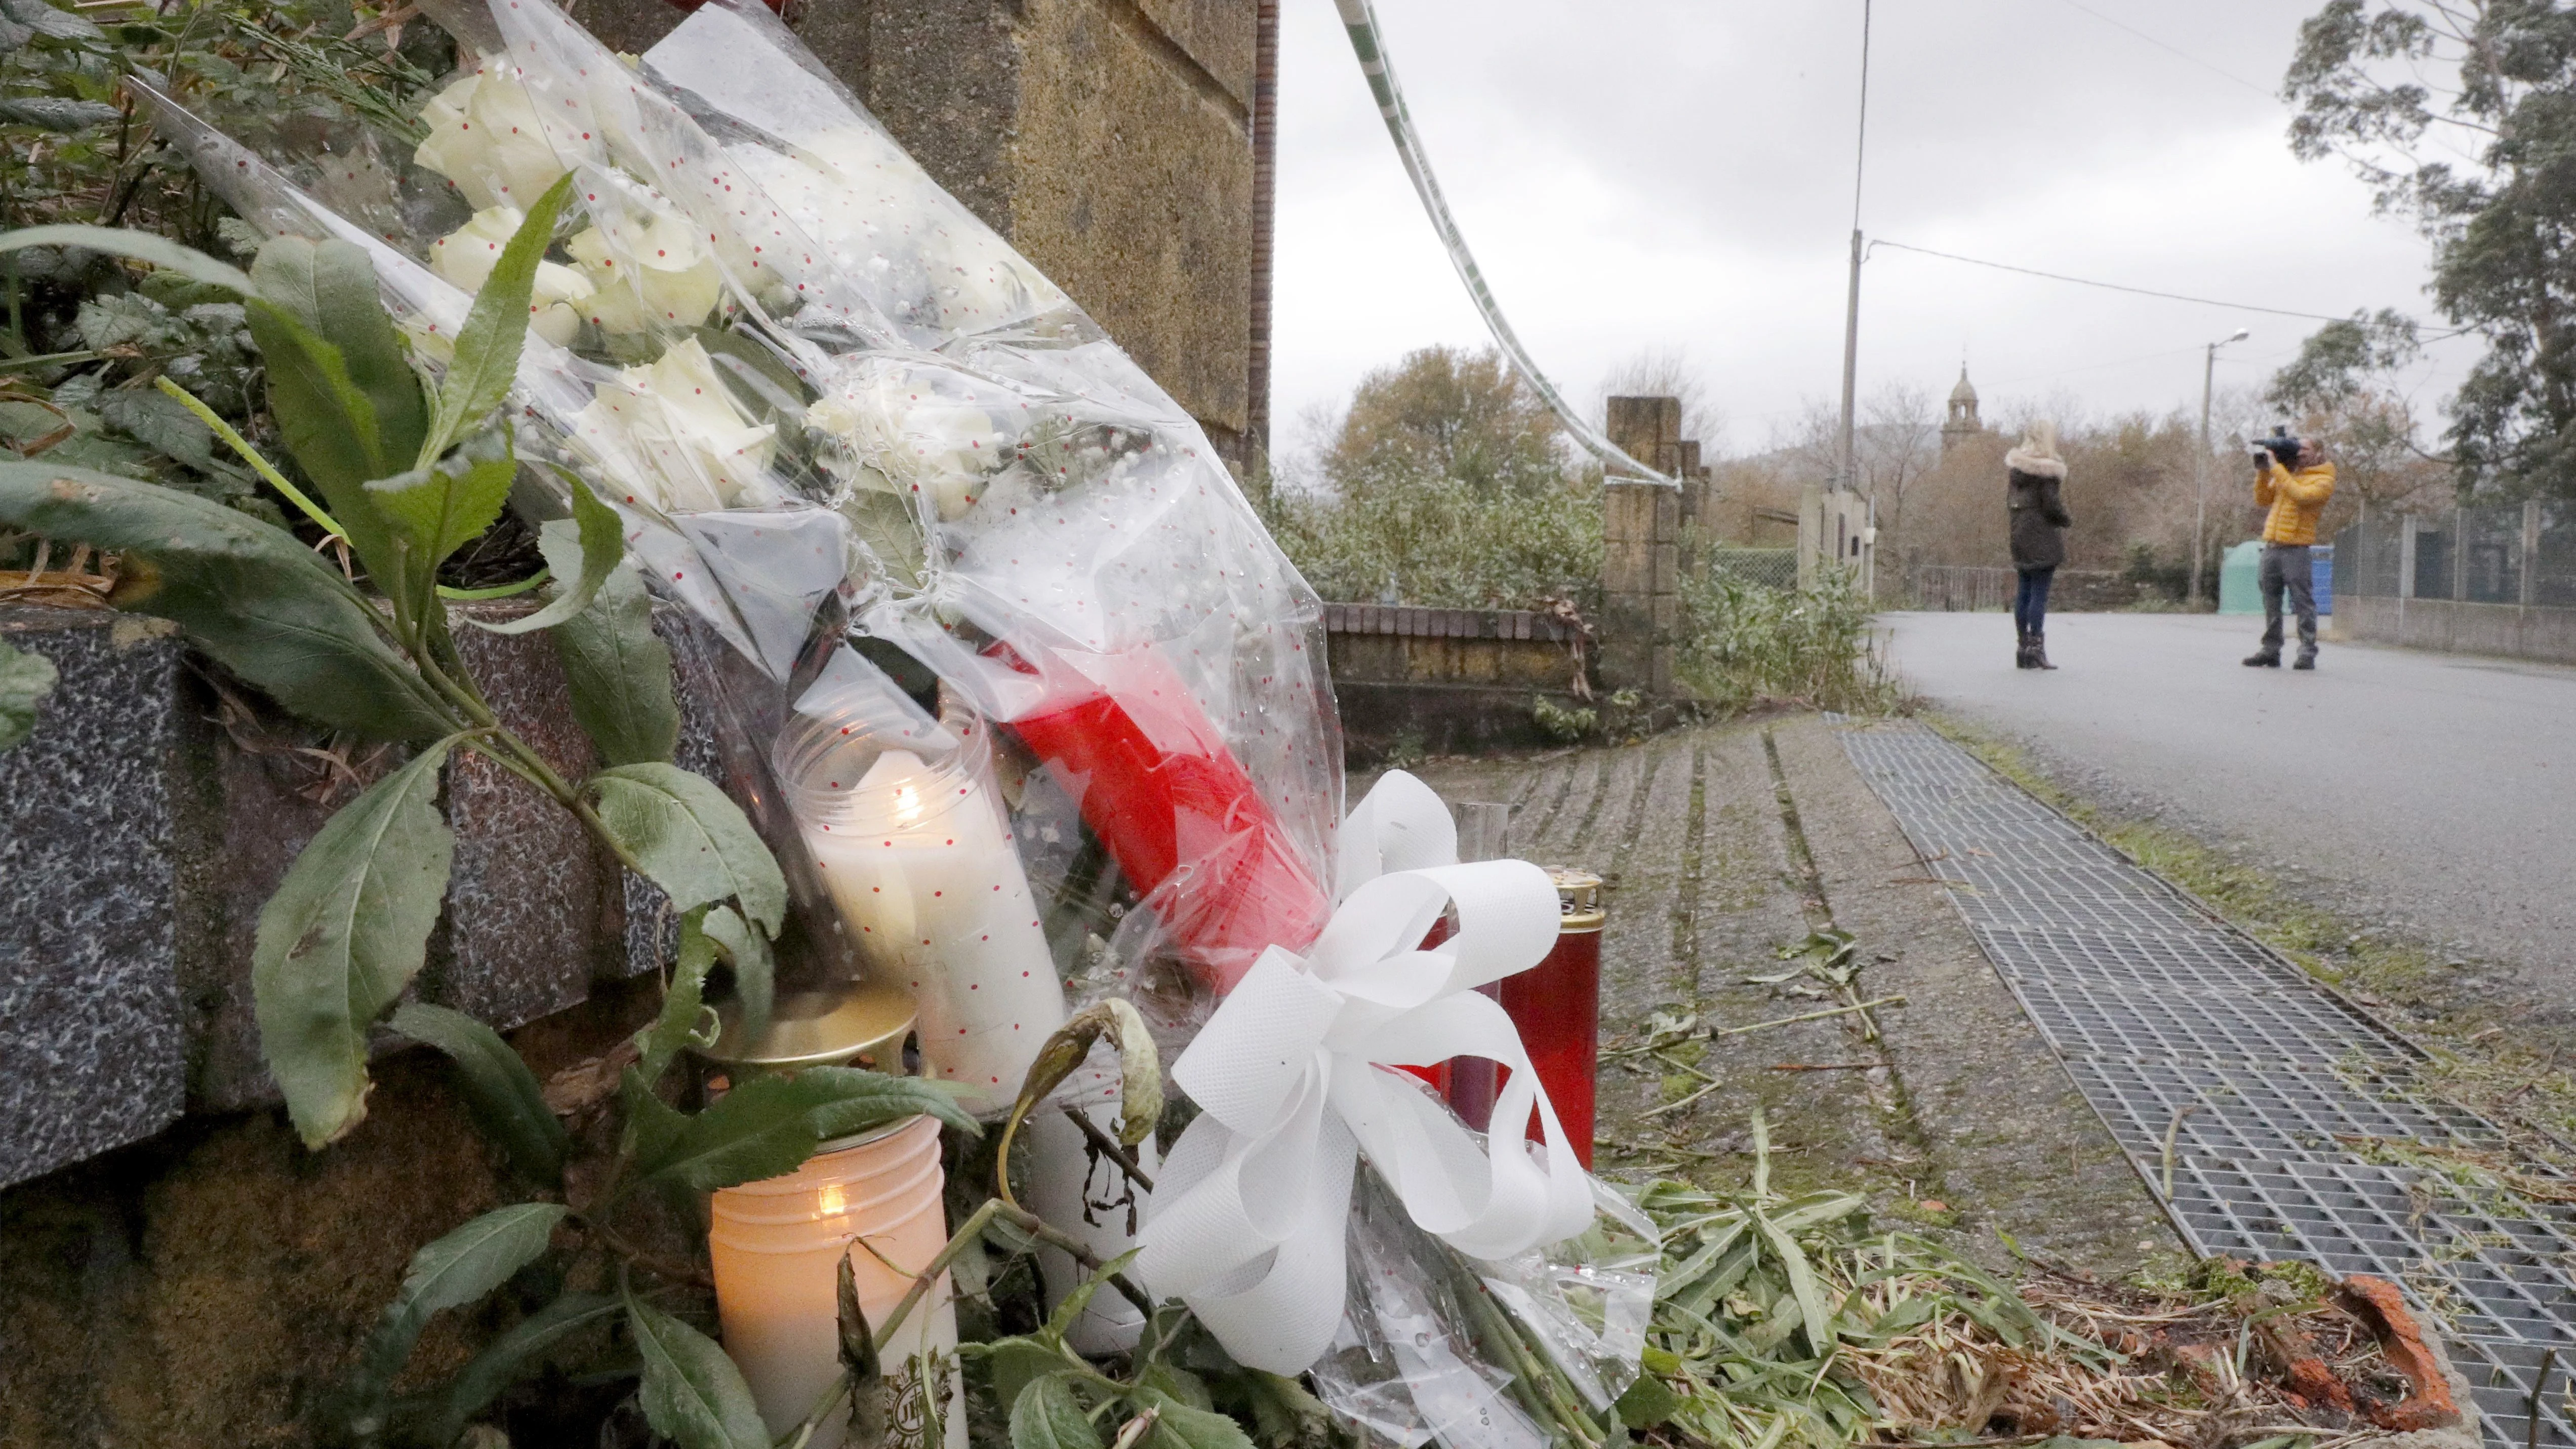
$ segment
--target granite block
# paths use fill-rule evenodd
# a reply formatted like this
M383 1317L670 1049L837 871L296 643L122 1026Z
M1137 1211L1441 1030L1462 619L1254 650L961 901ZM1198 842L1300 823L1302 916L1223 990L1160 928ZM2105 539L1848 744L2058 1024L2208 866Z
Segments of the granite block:
M177 1118L184 1107L186 1045L173 955L180 917L174 845L180 726L172 704L182 685L183 649L167 629L104 612L0 607L0 638L50 659L60 675L30 737L0 758L0 963L0 1186L151 1136Z
M623 912L608 892L614 869L573 813L526 781L478 753L460 750L451 757L445 784L446 814L459 839L443 918L421 986L423 995L505 1030L579 1004L600 967L603 916ZM597 767L593 746L571 715L568 685L544 636L503 636L472 628L460 620L454 636L461 656L500 719L566 780L579 781Z

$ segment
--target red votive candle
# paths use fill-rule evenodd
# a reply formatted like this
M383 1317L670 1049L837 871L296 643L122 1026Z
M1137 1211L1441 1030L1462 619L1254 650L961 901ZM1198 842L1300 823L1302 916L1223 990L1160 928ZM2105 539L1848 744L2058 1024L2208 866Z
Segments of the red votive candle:
M1044 698L1007 725L1045 764L1107 848L1130 885L1144 897L1193 971L1221 994L1231 989L1271 944L1302 952L1320 933L1329 916L1329 898L1219 731L1158 651L1150 647L1108 655L996 648L995 653L1041 681Z
M1549 871L1560 892L1561 933L1552 951L1539 965L1500 981L1502 1004L1521 1034L1524 1048L1580 1160L1587 1169L1592 1165L1599 1022L1601 932L1606 918L1600 903L1601 878L1588 872L1559 868ZM1526 1131L1530 1141L1542 1140L1542 1129L1534 1112ZM1507 1071L1495 1073L1507 1082Z

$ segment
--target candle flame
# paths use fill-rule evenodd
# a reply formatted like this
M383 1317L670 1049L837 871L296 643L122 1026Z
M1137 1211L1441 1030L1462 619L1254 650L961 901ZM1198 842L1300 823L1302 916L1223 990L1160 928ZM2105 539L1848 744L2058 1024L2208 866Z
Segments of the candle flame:
M907 783L898 787L895 793L894 812L898 826L908 826L918 822L922 812L922 805L920 791L917 785Z

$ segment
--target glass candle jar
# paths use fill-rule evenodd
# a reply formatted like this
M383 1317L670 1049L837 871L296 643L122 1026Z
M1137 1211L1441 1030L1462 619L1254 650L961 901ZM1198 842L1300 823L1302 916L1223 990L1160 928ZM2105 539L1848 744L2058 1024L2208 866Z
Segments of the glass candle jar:
M1581 870L1558 868L1549 870L1560 894L1560 937L1548 956L1538 965L1499 982L1502 1005L1521 1034L1524 1048L1581 1162L1588 1169L1592 1164L1598 1054L1601 932L1606 919L1600 902L1601 877ZM1540 1140L1541 1132L1534 1114L1525 1131L1530 1140Z
M794 1173L713 1193L709 1240L724 1347L743 1373L770 1433L777 1437L803 1422L839 1371L837 1276L844 1257L852 1266L863 1317L877 1327L948 1241L938 1122L923 1115L825 1146ZM882 1369L895 1390L886 1444L907 1449L967 1449L964 1391L957 1367L954 1289L944 1273L895 1331L877 1342ZM814 1435L810 1449L839 1449L848 1418L833 1414Z
M1015 844L991 783L989 735L981 718L953 709L935 731L920 727L893 738L861 712L794 715L774 749L775 771L841 918L879 978L911 992L925 1074L966 1088L968 1109L990 1117L1008 1109L1037 1050L1066 1017L1064 995Z

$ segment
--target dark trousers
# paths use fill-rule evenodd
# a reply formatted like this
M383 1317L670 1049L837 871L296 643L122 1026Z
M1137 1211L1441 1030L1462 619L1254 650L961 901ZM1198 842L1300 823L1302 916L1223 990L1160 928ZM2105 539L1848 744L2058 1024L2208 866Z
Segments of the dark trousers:
M2285 592L2296 618L2301 654L2313 655L2317 648L2317 616L2314 597L2314 577L2310 546L2299 545L2265 545L2260 558L2259 583L2266 621L2261 647L2276 654L2283 644L2283 600Z
M2043 631L2047 602L2055 567L2020 569L2014 610L2017 626L2022 635L2037 634Z

